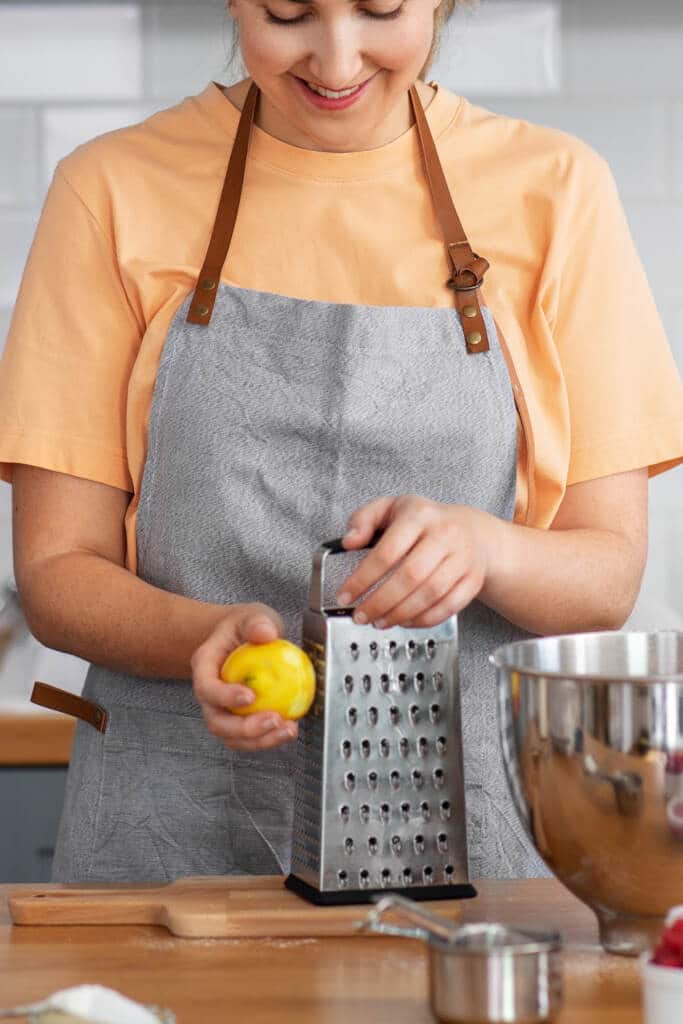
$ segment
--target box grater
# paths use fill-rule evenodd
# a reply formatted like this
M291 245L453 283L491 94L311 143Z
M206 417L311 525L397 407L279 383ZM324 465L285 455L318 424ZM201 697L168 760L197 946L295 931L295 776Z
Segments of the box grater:
M303 618L303 646L316 667L317 695L310 713L300 722L299 765L295 797L291 872L285 885L317 904L369 902L378 891L400 890L414 899L462 898L477 895L468 878L456 615L436 627L409 629L398 627L381 630L353 623L352 608L339 608L325 598L336 590L327 585L334 574L341 583L366 551L346 552L339 540L323 543L314 555L309 604Z

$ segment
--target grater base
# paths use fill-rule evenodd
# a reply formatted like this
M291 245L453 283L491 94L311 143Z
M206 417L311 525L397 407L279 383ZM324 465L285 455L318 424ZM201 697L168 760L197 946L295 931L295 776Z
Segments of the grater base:
M468 899L477 897L476 889L469 883L446 885L442 886L434 885L414 887L389 887L380 889L320 891L291 873L285 880L285 887L313 904L325 906L372 903L378 896L394 893L409 895L410 899L417 901L459 899Z

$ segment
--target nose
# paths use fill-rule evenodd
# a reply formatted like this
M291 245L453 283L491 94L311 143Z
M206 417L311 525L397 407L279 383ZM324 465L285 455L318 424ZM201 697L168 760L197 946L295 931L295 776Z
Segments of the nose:
M360 83L365 62L354 25L344 24L322 26L309 57L308 63L311 74L317 83L333 90L339 90Z

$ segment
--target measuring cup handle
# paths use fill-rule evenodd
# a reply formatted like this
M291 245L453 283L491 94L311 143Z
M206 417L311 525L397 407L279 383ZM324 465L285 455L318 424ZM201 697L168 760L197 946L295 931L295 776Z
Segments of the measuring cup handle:
M309 606L311 610L319 613L323 612L324 575L325 561L329 555L348 554L371 549L379 540L383 534L383 530L377 530L371 539L368 545L363 548L349 551L343 547L342 538L327 541L322 543L315 553L314 557L309 596Z

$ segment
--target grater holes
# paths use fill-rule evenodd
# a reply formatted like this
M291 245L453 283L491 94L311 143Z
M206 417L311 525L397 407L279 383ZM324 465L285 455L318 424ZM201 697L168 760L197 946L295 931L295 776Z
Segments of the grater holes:
M356 784L356 778L354 772L347 772L344 777L344 787L349 791L354 791Z
M353 691L354 685L354 681L352 675L346 675L343 684L344 692L349 696Z
M453 864L447 864L444 869L444 877L446 882L448 883L452 882L455 870Z
M442 755L446 754L447 748L447 737L441 736L437 738L435 745L437 754Z
M411 781L414 788L419 789L424 785L424 778L422 772L418 769L412 769L411 774Z
M413 685L416 693L420 693L424 690L425 682L425 677L423 672L419 672L415 674L413 681Z
M377 659L379 651L378 645L376 641L372 641L369 645L369 650L370 656L373 660Z
M433 783L435 788L442 788L444 784L445 778L445 774L443 770L438 768L433 771Z
M432 673L432 687L435 692L441 692L443 689L443 673L439 671Z
M346 888L348 885L348 873L343 869L338 872L337 877L340 888Z
M443 800L440 804L440 817L444 820L449 820L451 816L451 803L447 800Z
M382 886L386 887L391 884L391 878L392 878L390 869L384 868L381 873L380 877Z
M379 745L379 750L380 756L384 758L389 756L390 752L390 742L385 738L381 738Z
M360 744L360 753L363 758L369 758L371 751L371 745L369 739L363 739Z
M347 855L352 855L354 851L354 841L351 837L347 837L344 841L344 850Z
M422 874L423 876L423 882L428 885L432 883L434 874L433 870L431 866L428 865L423 868Z
M359 884L361 888L368 888L370 881L370 875L368 869L361 869L359 873Z
M439 833L437 837L437 847L440 852L446 852L448 849L448 837L446 833Z
M342 756L346 759L350 758L352 751L352 743L348 740L344 740L341 744L341 748Z
M339 810L341 821L345 824L349 822L351 812L349 805L342 805Z
M408 717L412 725L416 725L418 723L420 715L419 714L420 709L417 705L413 704L409 707Z
M420 805L420 811L424 821L427 822L431 819L431 809L429 803L426 801L422 801Z
M413 879L412 870L410 867L405 867L402 872L402 877L404 884L409 885L412 883L412 877Z
M379 779L378 773L375 771L370 771L367 776L368 787L372 790L376 790L378 785Z
M346 717L347 721L350 726L356 726L358 718L358 713L356 707L351 707L347 710Z
M420 757L424 757L428 754L429 745L428 740L424 737L419 737L417 744L417 752Z
M400 709L396 705L392 705L389 710L389 717L391 725L396 725L400 720Z
M395 640L391 640L388 644L388 651L391 658L396 658L398 653L398 645Z
M406 647L406 654L409 659L414 658L417 652L417 643L412 639L407 642Z
M361 687L362 691L366 694L370 692L371 688L371 675L365 674L362 678L361 683Z
M390 686L390 679L388 674L384 673L380 675L380 688L381 692L385 694L389 692Z
M368 849L369 854L374 856L378 853L379 847L379 843L377 837L373 836L369 836L367 843Z
M379 813L380 821L386 824L389 822L391 814L391 808L389 804L385 802L380 805Z
M370 806L367 804L361 804L359 808L359 815L361 822L365 824L369 821L370 817Z
M431 703L429 711L429 717L431 722L435 724L440 721L441 713L441 709L439 703Z
M400 836L394 835L391 839L391 850L394 855L400 855L402 851L402 842Z
M407 757L409 753L410 749L410 745L409 741L406 737L402 737L399 741L398 747L399 749L399 754L403 757Z
M376 707L372 706L367 709L367 719L370 726L374 726L377 724L379 715Z
M433 658L436 653L437 645L436 641L432 638L429 638L425 645L425 653L428 658Z
M401 782L401 775L397 770L393 770L390 775L390 783L393 789L399 789Z
M409 802L402 802L400 808L401 815L404 821L410 821L411 810L411 806Z
M398 687L401 693L406 693L409 685L409 681L408 677L406 673L399 673L398 678Z
M424 837L420 832L414 836L413 842L413 846L416 854L422 854L425 849L425 842Z
M356 660L359 655L359 648L358 643L354 641L350 645L350 651L352 659Z

